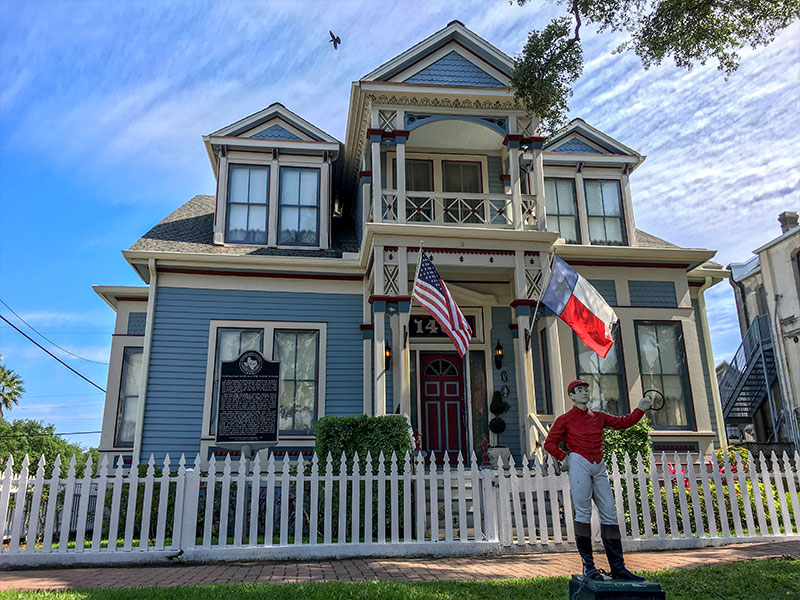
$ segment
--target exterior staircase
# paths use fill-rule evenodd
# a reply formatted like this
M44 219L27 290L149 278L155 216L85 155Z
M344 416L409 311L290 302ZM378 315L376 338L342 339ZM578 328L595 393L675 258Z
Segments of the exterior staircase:
M767 314L756 317L744 337L727 370L719 381L719 387L725 422L730 424L739 423L745 424L752 422L753 416L765 399L771 400L771 388L777 377L777 369L774 346L770 329L769 318ZM777 425L781 417L773 413L773 425Z

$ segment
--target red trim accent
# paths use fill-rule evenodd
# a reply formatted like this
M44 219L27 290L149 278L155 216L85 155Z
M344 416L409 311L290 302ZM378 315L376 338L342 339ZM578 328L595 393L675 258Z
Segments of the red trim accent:
M503 140L503 145L507 145L509 141L517 141L521 142L523 138L523 136L519 134L507 134Z
M660 443L653 443L653 452L697 452L697 447L693 444L682 444Z
M525 139L529 140L529 144L531 142L543 142L543 143L548 139L545 137L541 136L537 136L533 135L535 136L530 136Z
M511 330L516 330L518 329L518 325L516 324L509 324L508 328Z
M510 181L510 175L508 174L501 174L498 178L502 181Z
M537 301L532 299L516 299L509 304L513 308L520 306L535 306L537 303Z
M398 247L396 246L384 246L384 250L387 251L392 252L396 252L398 251Z
M368 140L372 135L379 135L383 136L386 132L382 129L378 128L368 128L366 132L366 136Z
M374 325L370 324L360 324L359 326L360 330L364 331L367 330L372 330L374 329Z
M115 297L118 302L127 301L137 301L146 302L148 301L148 297L128 297L122 296L120 297Z
M467 249L445 248L433 248L425 247L424 250L427 254L435 253L446 254L457 254L500 255L514 255L514 250L477 250ZM419 248L408 248L408 252L418 252Z
M390 302L392 298L392 296L386 295L371 295L368 300L368 301L371 305L374 301L381 301Z
M576 260L569 260L565 259L568 264L578 266L601 266L618 267L641 268L680 268L685 269L691 266L687 263L676 263L622 262L606 261Z
M272 453L276 457L289 455L289 457L298 456L301 454L305 457L307 456L310 457L313 455L313 449L309 449L307 450L273 450Z
M358 176L360 177L358 178L367 177L371 177L372 175L372 171L367 170L365 171L359 171Z
M238 272L214 270L190 269L185 268L159 267L158 272L163 273L210 275L214 275L238 277L252 277L275 278L298 279L323 280L346 281L363 281L363 277L359 276L345 275L332 275L310 274L288 273L245 272Z
M410 130L394 130L393 135L393 136L398 137L403 137L408 138L410 134Z
M688 284L691 287L702 287L705 283L706 282L693 281L689 281Z
M394 295L394 300L399 302L402 301L411 301L412 297L411 295L396 295L395 297Z

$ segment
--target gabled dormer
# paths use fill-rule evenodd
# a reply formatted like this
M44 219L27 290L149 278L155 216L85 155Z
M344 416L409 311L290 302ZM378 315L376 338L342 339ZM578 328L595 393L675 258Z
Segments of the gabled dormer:
M575 119L545 143L542 155L548 231L558 232L567 243L578 244L636 246L634 216L628 175L643 162L645 157L590 125L581 119Z
M203 137L217 181L216 203L214 221L214 244L291 248L329 248L332 201L332 165L339 155L340 143L336 139L277 102L265 109Z

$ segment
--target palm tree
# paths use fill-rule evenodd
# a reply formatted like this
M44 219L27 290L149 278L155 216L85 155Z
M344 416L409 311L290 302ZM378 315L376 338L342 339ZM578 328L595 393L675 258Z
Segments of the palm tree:
M0 364L0 418L2 418L4 409L10 410L13 406L17 404L21 396L24 392L23 382L19 375L18 375L11 370Z

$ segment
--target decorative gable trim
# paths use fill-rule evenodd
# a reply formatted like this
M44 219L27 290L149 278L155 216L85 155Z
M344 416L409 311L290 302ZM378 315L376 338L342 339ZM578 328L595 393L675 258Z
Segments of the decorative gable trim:
M286 128L279 124L276 123L249 136L250 137L260 139L273 139L284 140L303 141L303 139L296 135Z
M397 81L396 76L409 77L422 70L452 51L456 51L460 55L483 71L497 71L489 74L506 86L514 63L512 58L467 28L460 21L452 21L448 25L366 75L360 80L365 81ZM447 45L446 51L441 50Z
M264 125L269 126L271 121L280 120L283 128L293 132L297 136L302 139L301 135L307 136L309 141L334 143L339 144L338 140L288 109L279 103L274 103L266 108L212 133L209 137L234 137L245 136Z
M607 150L589 142L576 135L567 138L557 144L554 147L547 149L552 152L569 153L598 154L603 154L607 153Z
M510 80L506 74L468 51L462 46L454 41L431 53L395 76L389 80L395 82L458 87L480 87L503 88L508 87Z
M547 153L556 151L565 152L565 150L557 150L563 144L572 139L577 139L584 143L610 154L633 156L639 158L639 162L643 161L645 157L637 152L580 119L576 117L565 128L558 132L545 143L544 149Z

